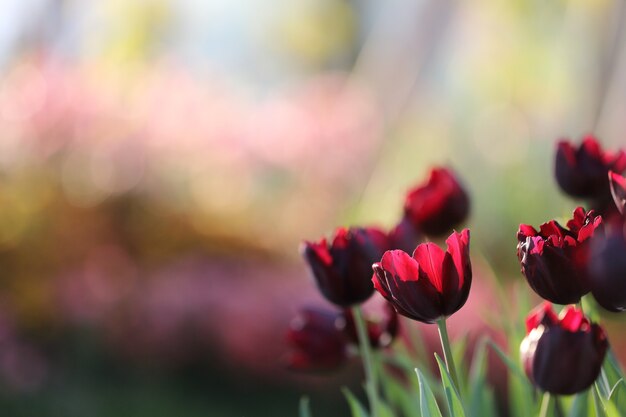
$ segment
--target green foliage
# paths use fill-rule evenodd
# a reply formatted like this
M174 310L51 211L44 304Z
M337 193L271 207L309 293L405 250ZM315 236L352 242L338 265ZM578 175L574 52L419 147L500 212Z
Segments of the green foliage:
M446 367L446 365L439 356L435 352L435 357L438 364L448 409L451 417L464 417L465 413L458 390L454 385L451 377Z
M349 389L344 387L342 391L347 400L348 404L350 408L352 417L369 417L369 414L364 406L360 402L352 393Z
M419 382L419 387L420 409L422 417L442 417L442 415L433 393L429 386L429 385L423 374L416 367L415 371Z

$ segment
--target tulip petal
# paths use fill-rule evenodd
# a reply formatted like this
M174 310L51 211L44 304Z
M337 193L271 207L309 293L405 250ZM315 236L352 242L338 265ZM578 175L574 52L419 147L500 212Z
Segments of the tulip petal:
M417 262L412 257L402 250L392 250L384 253L380 264L383 269L403 281L415 281L419 279L419 270Z
M457 288L461 289L469 272L471 277L471 267L469 255L469 246L470 234L468 229L464 229L461 233L454 232L446 241L448 247L447 251L450 255L458 275L458 284Z
M419 265L420 272L431 282L438 292L443 293L443 285L442 268L446 252L432 242L428 242L417 247L413 255L413 257Z
M626 214L626 178L614 172L610 171L609 173L609 177L611 192L616 205L621 214Z

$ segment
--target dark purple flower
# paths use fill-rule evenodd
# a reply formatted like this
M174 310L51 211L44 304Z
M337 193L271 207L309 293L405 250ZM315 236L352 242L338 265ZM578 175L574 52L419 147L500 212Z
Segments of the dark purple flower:
M544 299L559 304L569 304L578 302L582 296L591 291L587 271L587 266L589 251L589 240L597 229L602 223L602 218L595 215L593 211L585 212L583 208L579 207L574 212L574 217L567 224L568 229L563 228L559 223L553 220L541 225L539 233L530 225L521 224L517 236L518 240L517 253L521 265L521 269L531 288Z
M330 370L340 367L347 359L347 342L343 331L339 329L338 325L341 319L341 313L313 308L305 308L291 322L286 337L291 350L287 357L287 364L290 369L301 371L319 371Z
M526 321L527 333L520 346L521 359L526 374L533 384L543 390L553 394L568 395L580 392L591 386L598 376L608 347L607 336L600 326L589 321L580 310L572 306L566 307L561 313L561 318L557 317L553 311L550 303L545 303L530 313Z
M610 311L617 312L626 311L626 239L623 221L615 219L606 226L606 236L592 239L589 265L591 282L591 291L598 304Z
M304 242L301 251L311 270L320 291L331 302L342 307L347 307L367 300L373 292L373 287L371 281L372 274L371 267L372 263L380 259L381 255L387 248L388 243L386 234L375 228L338 228L330 245L324 237L317 243Z
M431 324L440 318L448 316L460 309L466 303L472 280L472 273L469 252L469 230L465 229L460 233L454 232L446 241L448 246L445 252L434 243L426 243L418 245L412 256L401 250L386 251L380 262L373 265L375 275L372 279L375 287L394 307L398 313L415 320Z
M614 201L619 211L622 215L626 215L626 178L614 172L610 171L609 174L609 180L611 192Z
M365 317L370 345L374 348L381 348L389 346L398 334L399 328L399 322L397 313L389 303L385 303L384 316L381 320L374 321L369 315ZM350 342L358 345L359 341L353 314L350 309L346 309L343 314L343 320L339 321L339 328L342 329Z
M438 236L447 234L456 226L464 221L468 215L470 203L468 195L462 187L451 170L444 168L433 168L427 181L419 185L408 192L405 200L404 209L405 215L411 222L413 226L427 235Z
M595 137L590 135L584 138L579 148L575 148L570 141L560 141L557 146L555 173L557 181L562 190L571 196L589 200L592 207L604 214L606 210L612 211L611 198L607 174L610 170L621 174L626 168L626 154L621 150L615 153L603 151Z

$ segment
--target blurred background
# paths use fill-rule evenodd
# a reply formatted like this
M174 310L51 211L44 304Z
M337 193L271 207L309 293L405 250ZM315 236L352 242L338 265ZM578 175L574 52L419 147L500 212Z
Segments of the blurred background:
M520 222L533 224L569 215L577 203L562 197L552 176L555 141L566 136L578 142L585 133L595 132L606 148L626 147L626 75L623 32L624 6L620 0L483 0L479 1L229 0L4 0L0 21L0 405L7 416L294 416L300 395L310 394L314 414L330 417L347 413L339 386L361 390L358 364L328 375L295 375L284 369L285 329L300 305L328 305L317 293L297 251L301 239L315 240L340 225L373 224L389 228L400 218L404 193L435 165L452 166L472 196L472 251L479 273L467 309L481 318L496 279L506 287L524 282L515 255L515 233ZM608 331L618 354L626 349L619 317L607 316ZM456 328L481 327L460 319Z

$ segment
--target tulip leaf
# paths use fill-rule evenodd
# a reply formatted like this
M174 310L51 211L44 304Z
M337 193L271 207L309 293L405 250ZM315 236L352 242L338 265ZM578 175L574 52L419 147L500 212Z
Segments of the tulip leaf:
M459 383L460 387L457 388L460 394L465 398L467 395L467 390L466 381L467 369L465 365L465 355L467 351L468 339L468 334L466 333L461 336L462 337L457 337L451 347L452 353L453 358L456 365L459 379Z
M608 399L611 389L610 383L609 383L606 372L601 368L600 374L595 383L597 389L603 400Z
M592 405L593 404L592 411L593 409L593 414L590 413L590 416L601 417L607 417L604 409L604 405L602 402L597 382L590 388L589 392L593 397Z
M615 383L613 387L609 393L609 397L608 395L609 400L612 400L614 396L615 398L619 392L619 388L625 385L624 381L622 378Z
M407 417L420 417L420 406L418 397L412 394L411 388L404 385L398 381L398 379L381 368L381 386L388 402L397 406L397 407L401 412L400 414Z
M497 415L494 408L493 391L486 385L486 371L487 367L486 358L488 338L484 337L479 340L476 346L470 368L468 386L469 392L468 397L470 402L469 409L469 415L474 416L482 416L487 417Z
M625 377L620 365L611 348L609 348L605 362L605 365L611 365L606 367L605 367L607 374L616 376L616 379L624 379Z
M615 384L611 390L608 398L611 403L615 405L618 410L626 411L626 383L623 379L619 379Z
M342 391L348 403L351 413L352 417L369 417L369 415L365 408L360 402L352 393L349 389L344 387Z
M537 405L534 400L532 388L525 374L520 367L506 354L502 350L496 343L489 339L487 343L491 346L510 371L509 378L510 412L514 416L527 416L536 414L536 410L533 410L533 404Z
M419 370L418 368L414 368L417 375L419 384L419 391L420 405L421 417L442 417L442 415L435 398L423 374Z
M435 357L438 364L445 396L451 417L464 417L465 413L457 388L453 385L452 379L443 361L436 352Z
M299 407L299 417L312 417L312 415L310 409L310 402L308 397L304 396L300 398Z
M589 412L588 393L584 392L576 395L569 410L568 417L589 417Z

